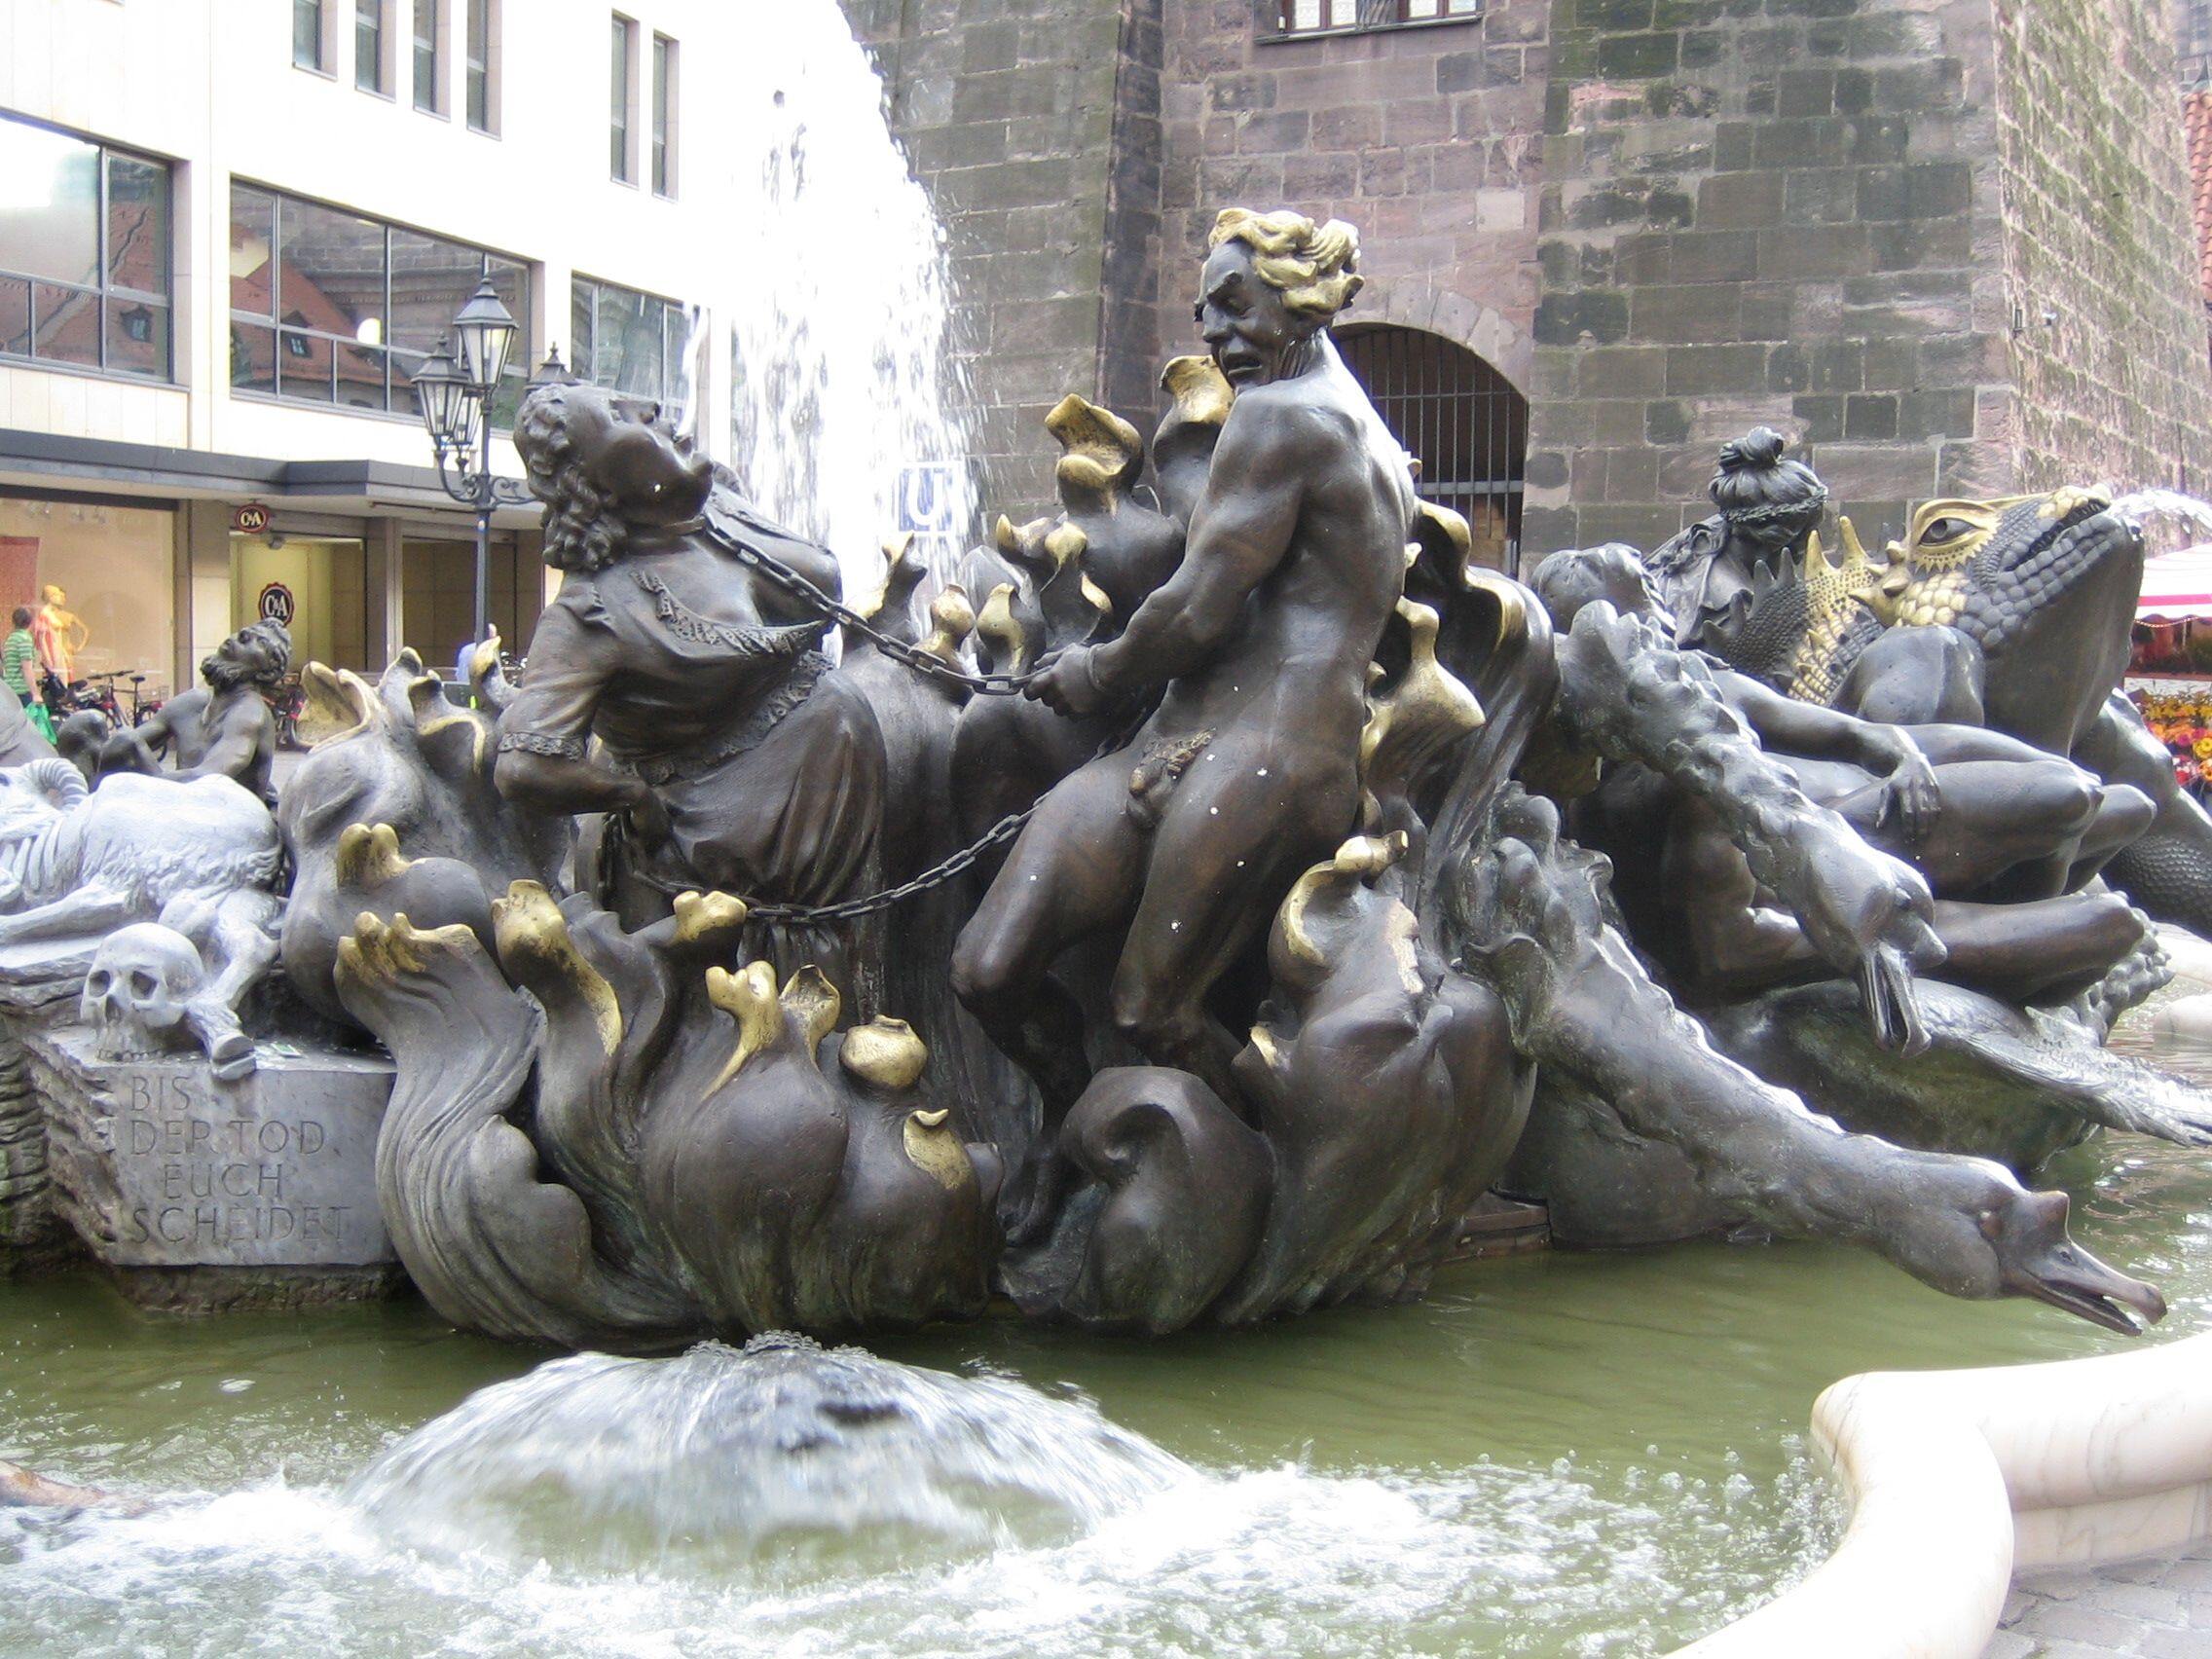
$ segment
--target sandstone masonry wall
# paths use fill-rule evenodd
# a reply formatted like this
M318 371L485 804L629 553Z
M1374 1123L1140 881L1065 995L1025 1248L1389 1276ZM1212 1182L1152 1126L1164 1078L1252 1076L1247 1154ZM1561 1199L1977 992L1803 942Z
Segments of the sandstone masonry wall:
M1124 0L843 0L855 32L874 56L886 85L890 120L945 226L958 299L955 345L980 404L975 433L985 511L1022 514L1050 498L1051 443L1039 423L1065 391L1096 392L1118 86L1136 93L1136 75L1121 73Z
M2161 0L1996 0L1998 145L2006 274L2014 307L2011 357L2017 391L2013 432L2017 476L2025 488L2100 480L2203 491L2212 487L2212 387L2176 92L2170 15Z
M1998 231L1989 0L1936 0L1907 8L1887 0L1555 0L1525 558L1617 537L1647 547L1696 518L1719 441L1760 423L1799 437L1864 535L1898 529L1909 499L2001 486L2011 462L2004 403L2007 315Z
M1166 7L1162 87L1162 249L1155 288L1163 354L1198 349L1190 314L1206 234L1221 207L1290 207L1357 224L1368 284L1346 320L1387 320L1432 330L1469 347L1526 390L1534 355L1536 177L1552 8L1549 0L1494 0L1482 19L1353 35L1274 39L1272 0L1177 0Z

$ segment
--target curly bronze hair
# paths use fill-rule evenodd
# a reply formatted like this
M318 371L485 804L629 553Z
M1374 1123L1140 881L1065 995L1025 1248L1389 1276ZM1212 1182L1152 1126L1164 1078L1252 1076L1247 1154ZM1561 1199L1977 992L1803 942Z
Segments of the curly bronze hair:
M1796 535L1818 524L1829 492L1808 465L1785 456L1788 440L1778 431L1762 426L1721 447L1719 467L1709 486L1709 495L1729 526L1751 532L1773 527Z
M1337 219L1318 226L1309 218L1287 209L1264 214L1235 207L1221 210L1209 235L1209 251L1233 240L1251 249L1254 270L1263 281L1283 294L1285 307L1298 316L1325 323L1349 305L1365 281L1357 273L1358 232L1349 223Z
M542 557L548 566L567 571L595 571L621 558L627 542L627 526L607 498L585 478L570 429L570 397L574 393L606 398L608 394L597 387L578 383L540 387L526 398L517 417L512 440L525 464L531 490L545 505Z
M265 669L250 671L226 653L230 640L200 664L202 676L212 690L222 692L243 683L273 686L281 681L288 670L293 645L288 629L275 619L262 619L240 631L240 636L255 639L272 648L276 658L274 665Z

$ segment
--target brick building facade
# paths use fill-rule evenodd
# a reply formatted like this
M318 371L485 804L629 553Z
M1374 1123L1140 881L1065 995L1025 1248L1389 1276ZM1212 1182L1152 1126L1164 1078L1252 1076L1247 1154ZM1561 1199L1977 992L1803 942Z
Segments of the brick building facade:
M1510 461L1523 557L1615 536L1650 545L1693 514L1719 440L1760 421L1798 436L1866 532L1897 526L1907 501L1943 493L2001 494L2068 477L2212 486L2212 412L2173 82L2174 20L2158 0L1492 0L1481 16L1310 34L1286 33L1275 0L845 0L884 72L893 121L946 220L960 285L987 500L1025 509L1048 495L1051 447L1038 422L1061 392L1078 389L1142 419L1160 360L1194 345L1188 312L1205 227L1221 205L1286 205L1357 223L1369 284L1346 323L1387 326L1471 353L1526 400L1526 455ZM1390 6L1360 0L1360 18L1391 17Z

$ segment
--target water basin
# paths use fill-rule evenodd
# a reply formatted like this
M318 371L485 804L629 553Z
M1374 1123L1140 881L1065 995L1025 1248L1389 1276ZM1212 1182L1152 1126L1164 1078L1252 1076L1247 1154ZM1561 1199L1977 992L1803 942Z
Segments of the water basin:
M959 1479L950 1508L848 1501L881 1483L829 1480L805 1435L767 1455L806 1469L793 1488L845 1493L814 1513L763 1500L720 1395L737 1358L724 1348L667 1362L559 1361L454 1334L421 1304L185 1321L136 1313L91 1276L0 1285L0 1455L75 1482L178 1496L135 1517L0 1512L0 1650L29 1655L105 1652L1015 1654L1443 1653L1589 1656L1662 1652L1749 1609L1827 1553L1835 1517L1800 1434L1814 1394L1856 1370L1996 1364L2105 1352L2125 1341L2032 1304L1961 1305L1844 1249L1703 1243L1632 1254L1541 1253L1455 1269L1427 1303L1150 1343L1096 1340L998 1320L875 1344L890 1389L916 1390L990 1443L988 1479ZM2068 1155L2050 1174L2077 1194L2077 1235L2110 1261L2163 1284L2174 1306L2164 1333L2203 1327L2212 1309L2212 1170L2200 1155L2118 1136ZM409 1440L481 1388L529 1378Z

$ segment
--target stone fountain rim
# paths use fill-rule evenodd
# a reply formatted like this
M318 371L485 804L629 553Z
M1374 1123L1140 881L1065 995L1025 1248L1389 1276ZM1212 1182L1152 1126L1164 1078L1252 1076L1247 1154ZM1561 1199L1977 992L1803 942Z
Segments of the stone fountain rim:
M1820 1395L1811 1414L1814 1439L1831 1463L1851 1512L1843 1537L1826 1562L1773 1602L1677 1652L1677 1659L1757 1659L1783 1652L1804 1659L1979 1659L1996 1632L2015 1568L2098 1565L2171 1551L2212 1534L2212 1331L2128 1352L2043 1364L1919 1373L1880 1372L1846 1377Z

